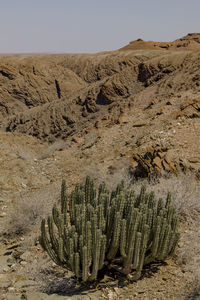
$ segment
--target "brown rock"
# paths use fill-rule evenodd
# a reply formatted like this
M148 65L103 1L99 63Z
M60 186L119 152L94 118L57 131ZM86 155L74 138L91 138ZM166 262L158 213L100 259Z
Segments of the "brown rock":
M89 116L88 115L88 113L85 107L84 107L82 112L82 116L85 117Z
M137 122L132 125L134 127L142 127L147 125L147 122L143 121L139 122Z
M173 151L169 151L171 150L167 151L167 153L165 155L164 160L169 164L173 161L175 157Z
M198 157L192 157L187 160L191 163L200 163L200 158Z
M162 164L165 170L170 172L171 171L176 171L176 170L175 166L173 162L168 160L168 162L164 157L164 161L163 159Z
M162 168L161 160L158 156L153 159L153 163L160 171Z

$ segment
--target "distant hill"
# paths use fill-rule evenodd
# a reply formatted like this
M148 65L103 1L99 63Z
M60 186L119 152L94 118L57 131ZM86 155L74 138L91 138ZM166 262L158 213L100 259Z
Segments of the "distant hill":
M141 40L143 39L138 39L130 42L127 46L122 47L120 50L170 50L177 51L196 50L200 50L200 33L189 33L189 34L183 37L172 42L163 42L145 41Z

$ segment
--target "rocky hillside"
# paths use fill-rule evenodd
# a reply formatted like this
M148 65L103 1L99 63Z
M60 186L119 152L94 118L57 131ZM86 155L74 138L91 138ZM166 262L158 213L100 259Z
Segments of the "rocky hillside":
M184 52L180 46L174 51L174 46L169 49L153 50L148 48L149 42L141 42L145 44L144 50L137 51L128 46L118 51L108 52L91 55L61 55L13 56L1 57L0 62L0 120L2 131L19 133L31 135L43 141L54 142L59 138L65 140L74 139L84 136L89 127L94 133L100 126L107 134L117 126L128 134L124 142L128 142L134 131L149 146L153 146L155 139L159 148L174 148L181 152L183 143L178 138L179 131L185 131L188 127L196 132L185 140L189 148L182 153L184 162L182 168L199 168L199 149L194 149L192 164L188 161L187 152L191 147L191 140L200 138L198 128L200 112L200 75L199 71L200 59L200 51L196 51L195 47ZM199 34L190 34L170 44L177 45L182 42L199 44ZM145 157L145 153L141 152L139 144L134 133L134 137L126 148L127 152L136 148L139 156ZM174 130L175 145L171 146L167 145L170 134L170 127ZM158 140L152 137L158 129L166 137ZM159 160L157 168L171 169ZM138 156L133 154L134 160L138 161ZM153 154L151 164L157 156Z
M124 178L131 184L135 180L147 179L160 184L158 190L172 189L177 196L179 209L182 220L180 231L184 234L179 249L183 256L185 250L184 245L189 245L193 235L195 241L192 253L191 268L178 264L177 260L169 263L166 269L162 265L155 275L164 292L159 292L159 286L155 285L154 276L145 279L125 290L117 285L118 290L112 289L112 298L108 295L110 290L103 290L106 299L119 299L117 293L123 294L121 299L126 299L126 291L131 299L144 299L144 293L150 293L150 299L182 299L193 278L199 255L199 209L200 147L200 35L196 33L188 35L173 42L145 42L140 39L118 50L93 54L31 55L0 55L0 160L1 164L0 175L0 253L0 288L5 299L11 300L15 297L29 297L21 295L24 290L30 293L50 290L56 293L56 289L47 288L47 281L56 276L63 276L62 270L55 268L44 256L37 242L40 220L49 213L52 204L57 197L61 180L65 177L69 188L89 174L98 182L105 179L110 188ZM35 294L36 299L48 299L48 294ZM38 268L45 263L53 272ZM31 293L30 299L35 299ZM148 288L144 283L148 281ZM98 293L97 300L101 297ZM184 177L184 181L178 180Z

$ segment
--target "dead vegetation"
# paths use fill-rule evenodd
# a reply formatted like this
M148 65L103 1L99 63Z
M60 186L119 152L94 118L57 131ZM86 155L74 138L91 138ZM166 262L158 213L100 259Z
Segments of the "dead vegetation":
M53 143L51 144L47 144L46 146L38 156L37 158L38 160L42 160L45 159L54 154L55 151L60 151L66 148L67 147L67 143L65 141L61 140L57 139L59 140L57 140Z
M53 204L58 202L59 198L59 189L57 184L54 184L53 186L32 192L28 194L23 195L16 199L14 204L7 217L2 231L4 236L7 238L13 238L17 236L27 235L34 227L38 227L42 219L47 216L50 212Z

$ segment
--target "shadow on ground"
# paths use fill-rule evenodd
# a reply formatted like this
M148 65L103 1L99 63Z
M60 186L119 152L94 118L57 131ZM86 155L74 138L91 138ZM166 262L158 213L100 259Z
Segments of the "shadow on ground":
M65 296L82 295L90 293L94 293L105 288L112 288L116 287L121 288L125 287L134 282L134 280L129 279L120 273L114 270L110 270L108 271L102 270L99 275L99 279L94 282L90 283L87 282L85 283L80 282L76 277L65 278L63 279L57 278L48 284L42 291L50 295L55 294ZM159 270L159 266L165 266L168 264L165 262L155 262L157 263L152 263L144 267L141 278L138 280L143 280L147 278L153 277Z

